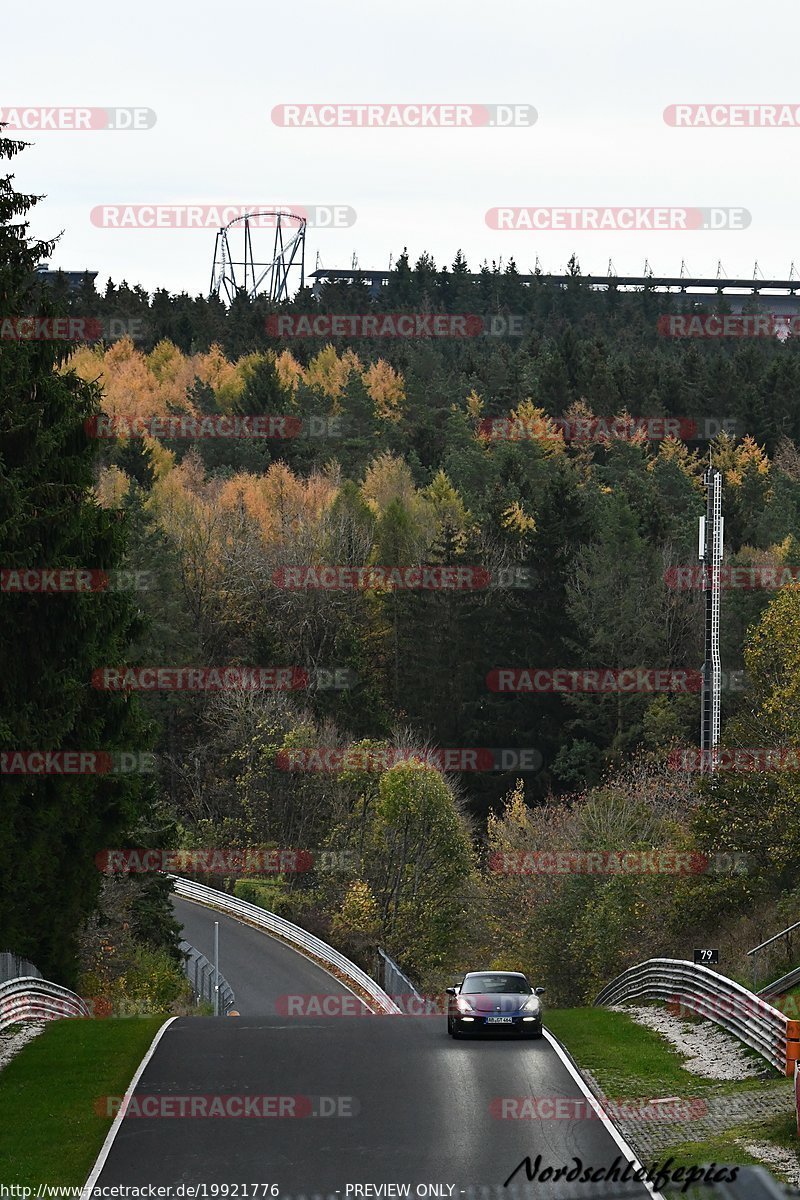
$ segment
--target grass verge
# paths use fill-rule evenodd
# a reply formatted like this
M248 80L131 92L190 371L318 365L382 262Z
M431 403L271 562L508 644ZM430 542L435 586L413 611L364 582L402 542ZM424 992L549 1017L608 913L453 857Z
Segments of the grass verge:
M753 1078L740 1081L709 1080L689 1072L683 1067L681 1058L660 1035L624 1014L601 1008L545 1010L545 1024L568 1048L578 1063L594 1075L609 1098L652 1098L676 1095L685 1098L712 1094L716 1096L751 1090L762 1082ZM763 1059L748 1051L764 1070L770 1072L770 1082L781 1078Z
M601 1008L568 1010L546 1010L544 1023L568 1049L580 1067L589 1071L610 1100L654 1099L668 1097L715 1099L720 1096L746 1092L783 1091L790 1103L790 1081L782 1077L757 1055L754 1059L769 1073L769 1077L734 1081L709 1080L686 1071L679 1054L657 1033L637 1023L624 1014ZM736 1143L734 1139L769 1143L797 1153L800 1148L794 1115L790 1113L765 1120L747 1121L694 1141L676 1142L656 1155L641 1153L642 1162L664 1161L671 1155L674 1159L673 1167L712 1163L738 1165L764 1165ZM638 1148L635 1132L631 1137L633 1147Z
M669 1151L676 1158L676 1165L693 1165L697 1163L713 1162L737 1165L766 1165L773 1175L783 1174L772 1166L752 1157L742 1146L736 1144L735 1139L747 1142L766 1143L791 1152L797 1156L799 1145L795 1115L789 1114L760 1122L753 1122L738 1126L734 1131L726 1131L713 1138L701 1141L678 1144Z
M94 1106L99 1097L123 1095L165 1016L150 1016L100 1020L62 1019L50 1022L41 1034L23 1048L0 1073L0 1184L30 1184L83 1185L110 1127L113 1118L97 1114Z

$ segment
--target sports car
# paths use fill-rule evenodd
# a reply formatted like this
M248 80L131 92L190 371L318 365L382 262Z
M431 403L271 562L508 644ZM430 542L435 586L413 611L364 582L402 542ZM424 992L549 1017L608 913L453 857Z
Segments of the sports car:
M460 985L447 988L448 1002L447 1031L455 1039L467 1034L501 1034L506 1033L537 1038L542 1037L542 1015L539 997L545 990L541 987L532 988L525 974L517 972L490 971L466 973Z

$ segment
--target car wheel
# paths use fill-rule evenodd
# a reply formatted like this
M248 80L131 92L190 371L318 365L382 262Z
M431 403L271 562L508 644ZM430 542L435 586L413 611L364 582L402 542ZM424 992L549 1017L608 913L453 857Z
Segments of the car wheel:
M541 1028L537 1029L539 1030L535 1030L528 1035L532 1039L538 1040L542 1039L543 1034Z
M447 1029L448 1035L453 1036L453 1022L451 1017L447 1017Z

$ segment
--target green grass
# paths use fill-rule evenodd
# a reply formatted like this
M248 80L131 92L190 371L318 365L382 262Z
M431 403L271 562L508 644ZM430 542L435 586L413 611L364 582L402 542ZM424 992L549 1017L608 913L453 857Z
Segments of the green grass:
M103 1096L122 1096L165 1016L93 1020L62 1019L50 1022L41 1034L25 1046L0 1073L0 1184L40 1184L83 1185L111 1125L112 1117L97 1114L94 1105Z
M800 1140L798 1136L797 1118L794 1112L774 1118L769 1122L752 1126L752 1136L760 1140L767 1140L786 1149L792 1150L796 1154L800 1153Z
M748 1154L744 1149L734 1143L733 1138L740 1135L737 1130L736 1135L726 1132L708 1140L680 1144L658 1154L657 1161L663 1165L668 1158L675 1159L669 1169L717 1164L717 1166L753 1165L766 1166L761 1161Z
M751 1090L761 1082L752 1078L741 1081L711 1081L686 1071L681 1064L681 1058L659 1034L635 1022L627 1015L602 1008L544 1010L545 1025L564 1043L578 1063L594 1075L609 1098L653 1098L678 1095L682 1098L698 1096L729 1094ZM761 1056L746 1052L778 1081L780 1077Z
M727 1131L709 1140L676 1145L668 1152L675 1157L677 1166L694 1165L698 1163L715 1162L719 1164L748 1165L765 1165L754 1158L742 1147L735 1144L734 1138L745 1141L766 1142L798 1155L800 1144L798 1138L796 1116L792 1113L770 1119L765 1122L756 1122L740 1125L733 1131ZM775 1167L768 1167L772 1174L777 1174Z
M771 1076L766 1079L751 1078L741 1081L708 1080L687 1072L682 1066L680 1057L662 1037L623 1014L600 1008L566 1010L545 1010L545 1025L568 1048L578 1065L592 1073L608 1099L651 1099L676 1095L681 1098L708 1098L765 1088L785 1092L788 1100L791 1092L790 1081L783 1078L753 1052L747 1051ZM799 1145L795 1115L791 1112L766 1121L743 1123L705 1140L678 1143L654 1156L642 1155L642 1161L651 1162L655 1156L662 1163L670 1156L674 1157L673 1167L712 1163L738 1165L753 1165L759 1162L734 1142L734 1138L767 1142L798 1153Z

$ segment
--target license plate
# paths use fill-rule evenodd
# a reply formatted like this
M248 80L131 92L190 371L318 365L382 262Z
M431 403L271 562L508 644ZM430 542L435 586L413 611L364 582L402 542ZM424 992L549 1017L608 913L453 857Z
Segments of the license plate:
M491 1015L486 1018L487 1023L512 1023L514 1018L511 1016L493 1016Z

